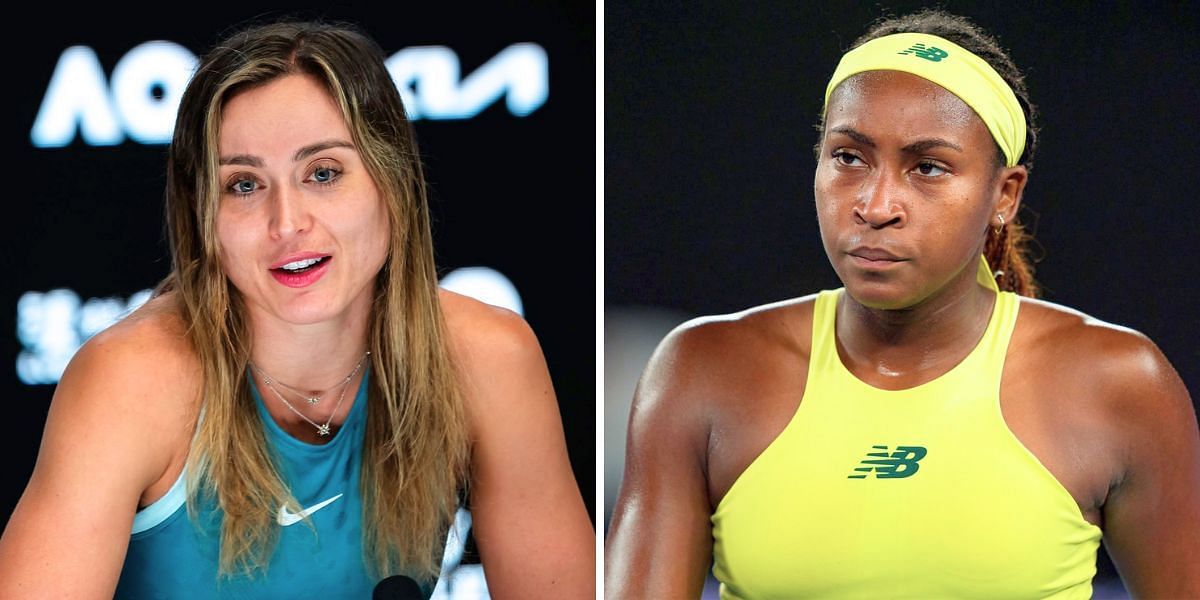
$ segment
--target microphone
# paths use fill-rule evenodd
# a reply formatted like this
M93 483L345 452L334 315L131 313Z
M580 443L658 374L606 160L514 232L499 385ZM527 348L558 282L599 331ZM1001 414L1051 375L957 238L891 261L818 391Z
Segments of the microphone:
M409 577L400 575L393 575L385 578L378 582L372 593L372 600L424 600L424 596L415 580Z

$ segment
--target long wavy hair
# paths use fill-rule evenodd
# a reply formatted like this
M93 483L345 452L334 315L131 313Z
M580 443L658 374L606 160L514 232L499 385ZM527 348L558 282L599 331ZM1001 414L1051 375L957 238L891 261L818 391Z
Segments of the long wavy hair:
M182 98L167 161L166 224L173 269L155 292L174 291L192 346L202 366L203 411L187 462L188 511L195 518L201 499L215 502L221 511L219 576L264 574L279 538L273 510L280 505L297 506L276 465L246 380L252 342L241 295L222 271L215 221L219 200L217 151L223 105L240 92L290 74L304 74L318 79L342 112L355 145L386 204L392 230L387 259L377 276L367 335L371 359L365 440L362 457L363 545L365 565L378 576L400 571L435 579L444 539L465 488L469 449L463 408L439 302L425 181L412 128L378 45L357 27L346 23L280 22L243 29L216 45L201 61Z

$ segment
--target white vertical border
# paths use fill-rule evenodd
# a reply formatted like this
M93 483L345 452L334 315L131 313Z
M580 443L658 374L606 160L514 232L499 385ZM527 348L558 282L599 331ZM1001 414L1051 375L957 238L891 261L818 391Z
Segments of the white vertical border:
M597 0L595 24L596 50L595 54L596 74L596 165L595 236L596 242L595 263L595 354L596 358L595 385L595 479L593 504L595 517L596 557L596 599L603 598L604 532L604 501L603 427L604 419L603 391L604 289L604 221L603 217L604 179L604 126L604 89L603 84L604 46L603 42L605 33L603 9L603 0Z

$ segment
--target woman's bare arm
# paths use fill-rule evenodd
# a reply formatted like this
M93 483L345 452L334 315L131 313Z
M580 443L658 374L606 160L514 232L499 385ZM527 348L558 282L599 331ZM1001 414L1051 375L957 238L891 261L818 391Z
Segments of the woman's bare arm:
M1103 509L1105 545L1127 588L1134 597L1159 598L1200 598L1200 430L1188 391L1169 362L1150 341L1140 336L1126 335L1126 342L1106 349L1110 366L1104 373L1112 378L1114 430L1120 431L1119 448L1125 459L1123 474L1111 490Z
M711 510L706 475L706 453L710 428L708 411L702 409L700 390L707 379L694 371L701 366L691 359L703 343L694 331L678 330L667 337L653 355L636 389L627 435L625 471L605 546L605 597L613 599L649 599L700 598L712 557Z
M593 598L595 594L595 533L570 464L557 400L540 346L528 325L517 314L444 292L450 330L455 340L455 357L465 380L465 400L474 443L470 491L473 531L492 598Z
M171 390L177 390L188 374L163 350L160 334L142 335L153 325L145 324L117 326L94 337L79 350L64 373L52 399L34 472L0 539L0 598L112 598L127 550L133 518L144 490L160 479L177 453L183 406L170 404Z

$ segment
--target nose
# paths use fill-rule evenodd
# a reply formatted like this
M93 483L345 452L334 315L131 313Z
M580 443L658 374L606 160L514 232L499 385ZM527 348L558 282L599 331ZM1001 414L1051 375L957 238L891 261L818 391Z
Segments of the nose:
M274 186L271 196L269 221L268 225L271 238L277 240L306 232L311 228L312 218L308 210L301 191L286 184Z
M883 169L878 169L864 181L853 209L856 222L878 229L890 226L902 227L906 221L906 212L904 208L903 196L905 192L902 177L890 175Z

